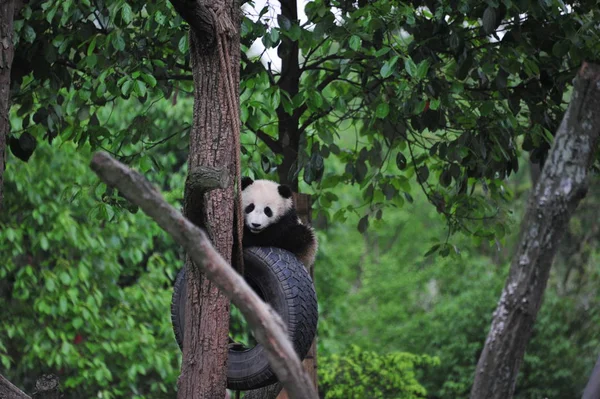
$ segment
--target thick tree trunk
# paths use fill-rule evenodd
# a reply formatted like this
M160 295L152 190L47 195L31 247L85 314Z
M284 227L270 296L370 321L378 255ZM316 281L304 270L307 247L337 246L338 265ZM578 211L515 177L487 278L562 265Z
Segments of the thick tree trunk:
M538 182L530 198L526 214L521 225L520 244L513 258L508 278L495 312L493 321L477 366L471 394L472 399L494 398L501 399L511 398L514 392L518 373L543 296L552 262L560 240L571 215L586 192L588 168L593 160L600 133L600 85L600 66L585 63L580 70L575 82L571 101L560 126Z
M13 21L16 9L18 5L16 0L4 0L0 2L0 210L2 209L3 199L3 178L6 160L6 148L7 138L10 127L9 119L10 101L10 82L11 68L14 56L13 35Z
M188 166L190 171L200 166L226 170L231 177L236 175L234 151L235 135L240 135L237 120L239 112L239 67L240 63L239 12L233 1L209 2L172 1L174 6L190 25L190 51L195 88L194 119L190 139ZM229 313L229 300L213 283L204 276L188 257L185 266L191 273L187 274L187 286L186 319L191 322L185 326L182 371L179 381L178 397L212 399L225 397L228 347ZM233 235L234 184L225 188L203 193L186 186L184 202L184 214L195 224L206 228L215 248L227 262L231 263ZM229 73L236 91L233 95L233 111L228 108L227 95L230 87L227 83ZM223 53L232 55L229 63L231 71L224 67L225 60L220 57ZM227 48L221 47L223 39ZM226 29L228 36L221 35Z
M185 328L182 372L179 382L178 398L196 398L213 399L225 396L228 347L229 315L229 299L203 274L197 287L198 279L187 278L186 320L192 321ZM236 132L226 106L225 70L221 67L218 51L206 49L200 39L191 30L190 47L195 89L194 119L190 137L190 147L188 163L189 170L199 166L205 166L228 169L230 176L235 176L234 151L234 136ZM232 230L233 222L234 188L232 183L228 188L213 190L204 194L201 202L186 197L194 195L186 189L185 214L194 224L207 226L213 245L227 262L231 263L233 236ZM239 87L239 36L235 35L237 40L230 40L231 65L235 66L233 73L235 87ZM197 270L188 257L185 265L188 270ZM201 221L198 217L198 211L202 214ZM229 9L231 15L238 14Z

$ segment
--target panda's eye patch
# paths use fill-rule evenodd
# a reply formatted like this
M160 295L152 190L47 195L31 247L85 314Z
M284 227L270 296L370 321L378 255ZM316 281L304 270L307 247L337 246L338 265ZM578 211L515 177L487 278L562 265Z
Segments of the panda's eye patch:
M265 207L264 212L267 217L272 217L273 215L273 213L270 207Z
M248 214L252 212L255 208L255 205L253 204L248 205L245 209L245 213Z

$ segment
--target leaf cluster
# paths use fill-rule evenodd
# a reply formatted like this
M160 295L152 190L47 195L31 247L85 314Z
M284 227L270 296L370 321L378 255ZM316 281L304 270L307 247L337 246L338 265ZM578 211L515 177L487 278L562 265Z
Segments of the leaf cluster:
M407 353L394 353L380 354L364 350L353 344L346 352L323 359L320 363L319 374L320 388L326 399L359 398L390 399L413 399L426 397L427 392L419 382L417 378L420 369L433 368L439 364L439 360L425 355L420 356Z

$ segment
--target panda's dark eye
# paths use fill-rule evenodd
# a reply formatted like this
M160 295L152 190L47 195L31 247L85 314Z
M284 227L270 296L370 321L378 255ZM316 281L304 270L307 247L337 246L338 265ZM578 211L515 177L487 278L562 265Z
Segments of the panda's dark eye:
M248 205L245 209L245 213L248 214L252 212L255 208L255 205L253 204Z
M264 212L267 217L272 217L273 215L273 213L270 207L265 207Z

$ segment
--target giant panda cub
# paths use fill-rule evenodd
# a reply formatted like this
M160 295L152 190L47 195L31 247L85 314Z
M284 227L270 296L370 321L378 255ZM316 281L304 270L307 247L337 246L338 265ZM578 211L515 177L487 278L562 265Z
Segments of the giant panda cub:
M312 228L303 224L297 215L293 201L291 188L269 180L254 180L245 176L242 180L242 206L244 214L244 220L243 247L257 246L262 247L272 246L287 250L294 254L299 261L308 269L314 262L318 245L316 237Z

